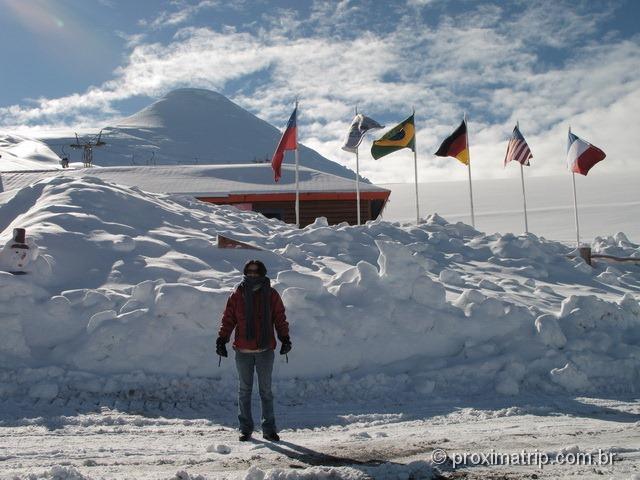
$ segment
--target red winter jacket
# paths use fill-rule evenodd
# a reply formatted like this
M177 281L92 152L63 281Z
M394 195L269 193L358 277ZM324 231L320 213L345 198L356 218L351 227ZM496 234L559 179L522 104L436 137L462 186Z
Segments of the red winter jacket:
M262 318L262 302L261 295L254 295L254 312L256 312L255 338L251 340L246 340L246 321L244 313L245 308L244 303L243 286L238 286L228 299L219 330L219 336L228 341L232 332L235 327L235 336L233 347L238 349L257 350L258 346L257 336L260 335ZM271 292L271 299L270 299L272 323L280 339L289 335L289 326L286 318L284 305L278 292L270 286ZM269 330L269 335L266 344L270 349L276 349L276 343L273 328Z

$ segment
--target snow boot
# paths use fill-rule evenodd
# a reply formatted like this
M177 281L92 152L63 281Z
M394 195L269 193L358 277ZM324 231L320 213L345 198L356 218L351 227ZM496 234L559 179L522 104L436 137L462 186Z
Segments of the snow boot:
M249 441L251 438L251 433L241 433L239 437L239 441L244 442Z
M263 438L268 441L277 442L281 441L280 440L280 438L278 434L274 432L270 433L265 433L263 434Z

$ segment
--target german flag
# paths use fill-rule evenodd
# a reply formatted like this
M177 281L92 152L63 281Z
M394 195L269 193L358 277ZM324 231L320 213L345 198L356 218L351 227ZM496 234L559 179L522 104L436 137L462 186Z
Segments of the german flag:
M385 134L379 139L374 141L371 148L371 153L374 159L378 159L388 154L404 148L409 148L415 152L415 136L414 113L409 118L394 127Z
M463 164L468 165L470 160L469 155L468 145L467 128L465 120L463 120L459 127L448 137L443 142L435 154L436 156L445 157L453 157L457 159Z

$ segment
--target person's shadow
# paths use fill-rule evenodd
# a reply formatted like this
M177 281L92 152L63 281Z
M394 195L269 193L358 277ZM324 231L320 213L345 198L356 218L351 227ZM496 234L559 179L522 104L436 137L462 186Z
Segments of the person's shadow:
M413 471L409 478L437 480L448 478L441 475L440 471L425 461L416 461L406 464L375 458L366 460L323 453L288 441L281 440L277 443L253 439L253 441L298 463L291 463L287 466L292 469L304 469L316 466L329 467L349 467L364 473L375 478L376 468L384 465L385 473L393 475L396 471L399 477L407 475L407 470Z
M361 465L376 466L386 462L386 460L380 459L375 459L366 461L362 461L354 458L338 456L317 451L311 449L288 441L281 440L277 443L264 441L263 440L253 439L252 441L294 460L302 463L306 465L290 465L291 468L305 468L308 466L332 466L336 467L343 466L353 466Z

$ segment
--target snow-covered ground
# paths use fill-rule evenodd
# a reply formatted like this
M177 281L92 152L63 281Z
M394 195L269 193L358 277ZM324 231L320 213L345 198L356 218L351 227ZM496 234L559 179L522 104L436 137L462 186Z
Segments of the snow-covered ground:
M640 208L640 170L610 174L603 167L601 171L594 169L589 176L576 175L576 181L581 240L588 245L597 236L606 236L621 231L634 241L640 241L640 224L636 215ZM530 177L527 168L525 182L529 231L546 238L566 242L576 242L576 237L571 173L549 177ZM476 227L483 232L524 232L523 197L519 169L514 166L504 172L509 178L474 180L473 186ZM437 212L449 220L471 223L468 182L432 182L418 185L421 212ZM415 221L415 188L413 184L380 184L392 192L382 217L389 221Z
M525 479L592 478L635 480L640 477L639 409L637 402L607 399L544 397L495 398L468 400L427 396L418 401L372 403L364 400L358 404L339 402L327 404L299 405L279 403L277 412L284 427L280 444L265 442L259 435L250 443L239 443L234 429L235 407L211 401L209 406L169 408L147 407L143 413L131 413L91 402L74 402L64 407L23 403L3 406L0 443L0 478L73 480L106 478L205 479L409 479L461 478L482 480L489 478ZM491 466L470 455L522 455L523 450L532 459L528 464ZM467 465L437 464L442 451L458 462L468 453ZM591 455L591 464L576 464L575 459Z
M486 234L430 214L418 225L374 221L362 226L327 226L323 219L301 230L251 212L201 203L185 197L152 194L86 177L48 179L19 190L0 194L0 245L9 240L13 227L24 227L40 249L26 276L0 272L0 471L8 478L185 478L201 475L212 478L491 478L493 474L516 478L589 478L629 478L640 473L640 373L640 264L598 261L590 268L565 244L530 235ZM213 346L221 312L248 256L262 258L286 305L294 347L289 363L276 362L274 377L283 444L238 444L235 433L235 370L231 359L218 368ZM550 455L602 452L616 454L615 466L527 467L436 466L431 457L435 448L470 453L537 451ZM593 240L594 251L640 258L640 246L621 232ZM217 233L261 247L260 251L216 249Z

